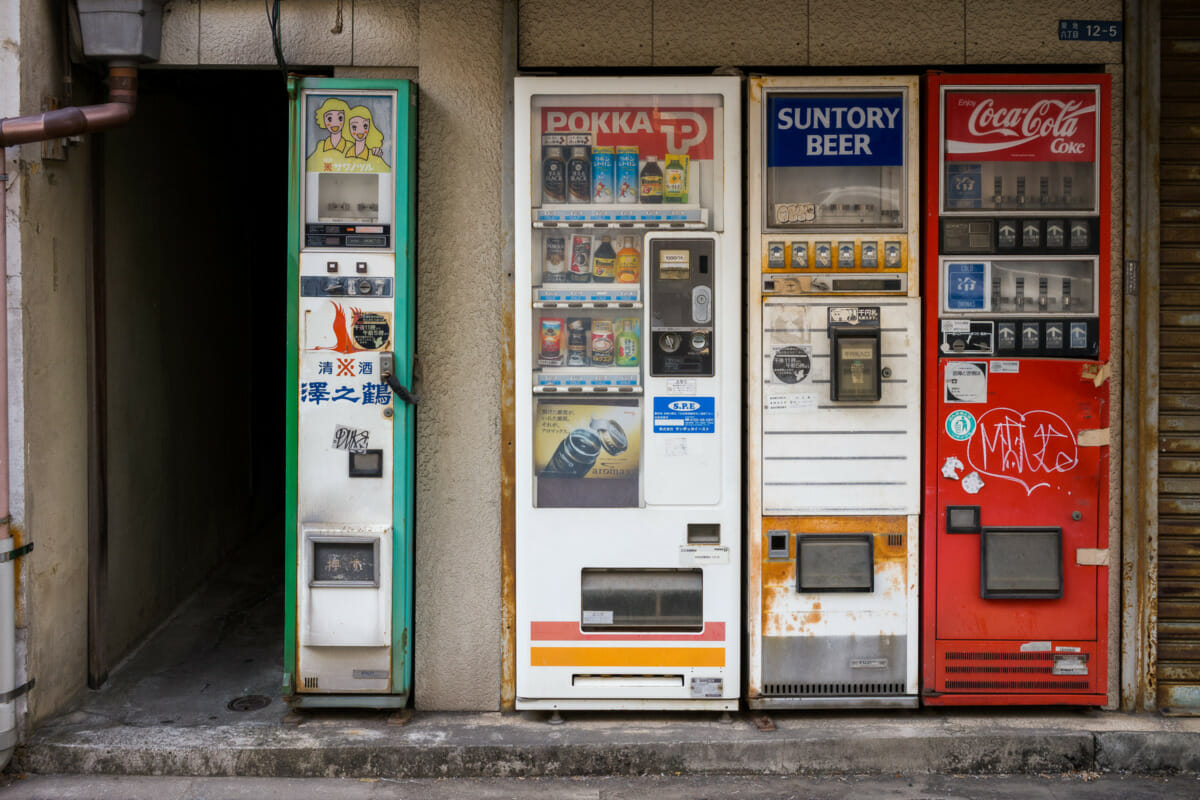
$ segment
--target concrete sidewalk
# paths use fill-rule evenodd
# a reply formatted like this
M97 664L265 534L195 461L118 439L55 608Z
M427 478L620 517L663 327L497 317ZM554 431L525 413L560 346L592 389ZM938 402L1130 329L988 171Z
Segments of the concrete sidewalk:
M738 715L728 724L709 715L615 714L571 714L564 726L547 725L544 714L418 713L404 726L392 726L383 713L320 712L300 725L269 721L183 727L168 724L114 725L94 720L66 719L44 728L18 753L15 768L33 773L214 776L447 778L685 774L1026 774L1080 772L1200 772L1200 720L1086 711L1002 713L919 710L905 713L774 714L775 731L760 731L750 715Z
M543 713L418 713L404 726L390 725L384 712L310 711L301 725L285 724L287 709L278 694L282 672L282 582L277 575L247 567L227 571L195 595L116 671L104 689L87 694L76 709L40 726L13 759L15 770L45 774L399 778L484 778L679 774L783 775L963 773L967 774L1097 772L1200 772L1200 719L1109 713L1087 710L994 710L932 709L862 712L774 713L775 731L761 731L749 713L723 724L715 714L569 713L563 726L549 726ZM277 559L242 558L237 564L270 564ZM238 699L256 696L268 701L261 709Z

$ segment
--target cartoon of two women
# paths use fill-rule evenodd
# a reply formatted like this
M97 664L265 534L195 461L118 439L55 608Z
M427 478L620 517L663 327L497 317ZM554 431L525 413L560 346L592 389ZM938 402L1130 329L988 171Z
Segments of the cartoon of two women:
M330 97L325 100L315 112L315 121L318 127L328 132L329 136L317 142L307 160L307 170L311 172L338 170L335 164L366 162L367 168L358 167L355 171L379 172L390 172L390 167L382 157L383 135L374 124L370 110L364 106L351 107L342 99Z

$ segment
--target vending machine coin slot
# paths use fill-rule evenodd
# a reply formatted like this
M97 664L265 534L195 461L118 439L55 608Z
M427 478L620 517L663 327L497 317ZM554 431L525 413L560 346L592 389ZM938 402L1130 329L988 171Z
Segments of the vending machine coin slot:
M714 360L713 345L713 276L711 267L715 243L710 239L660 239L650 243L650 263L653 267L650 282L651 376L666 377L678 375L712 376Z
M720 544L720 523L706 524L689 523L687 527L687 544Z

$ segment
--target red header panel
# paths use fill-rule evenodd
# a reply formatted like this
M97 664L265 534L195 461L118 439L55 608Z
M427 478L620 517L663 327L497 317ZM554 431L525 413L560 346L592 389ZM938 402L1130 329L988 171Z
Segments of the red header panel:
M1096 93L1089 91L1067 92L1025 91L949 91L945 98L945 158L951 161L1073 161L1090 162L1096 160L1097 123L1098 113Z
M598 146L637 146L641 157L652 156L663 157L668 153L685 154L694 160L711 160L713 156L713 107L627 107L607 108L585 107L547 107L542 110L542 133L580 134L587 133L593 134L592 144Z

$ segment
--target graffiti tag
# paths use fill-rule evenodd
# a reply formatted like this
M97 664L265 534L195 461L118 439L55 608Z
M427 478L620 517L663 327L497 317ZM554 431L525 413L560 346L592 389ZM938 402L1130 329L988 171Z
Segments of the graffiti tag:
M968 444L967 458L971 466L982 474L1018 483L1030 495L1037 489L1052 484L1038 478L1071 471L1079 462L1077 442L1069 426L1061 416L1045 410L1037 410L1023 413L1007 408L994 408L979 417L977 431Z

